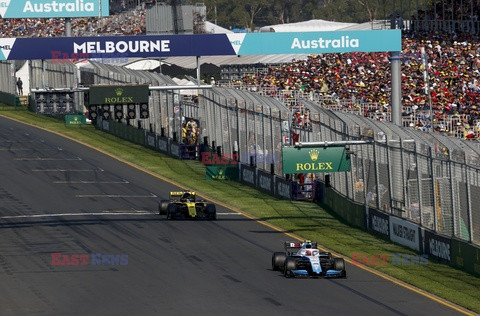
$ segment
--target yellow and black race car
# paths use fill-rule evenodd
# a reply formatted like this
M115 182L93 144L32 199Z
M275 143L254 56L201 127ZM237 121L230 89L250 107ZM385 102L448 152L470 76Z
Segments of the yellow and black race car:
M182 191L178 192L170 192L170 200L162 200L159 205L159 215L167 215L167 219L203 219L216 220L216 209L215 205L202 200L196 200L196 193L192 191Z

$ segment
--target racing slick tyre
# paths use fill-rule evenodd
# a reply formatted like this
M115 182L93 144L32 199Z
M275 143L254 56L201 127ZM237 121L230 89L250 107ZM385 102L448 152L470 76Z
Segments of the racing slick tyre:
M167 219L171 220L175 218L176 214L177 208L175 204L169 204L167 208L167 213L166 211Z
M284 276L287 277L292 277L292 275L290 272L291 270L295 270L296 268L296 260L295 258L287 257L285 261L284 268Z
M159 204L159 215L165 215L167 214L167 210L169 205L169 201L167 200L161 200Z
M213 204L207 204L206 207L206 211L208 218L212 220L216 220L217 218L216 210L216 206Z
M279 271L283 270L284 264L285 266L286 254L283 252L274 252L272 256L272 270L275 271Z
M336 270L342 271L342 277L346 277L345 264L345 263L343 258L335 258L334 261L333 269Z

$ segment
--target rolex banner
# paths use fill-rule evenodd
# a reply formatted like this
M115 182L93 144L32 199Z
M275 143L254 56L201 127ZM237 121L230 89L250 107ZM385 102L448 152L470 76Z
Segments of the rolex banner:
M127 104L148 103L149 99L149 89L148 85L115 85L110 86L90 86L90 104L100 105L107 104Z
M283 173L286 174L311 173L332 172L337 172L350 171L351 166L350 157L346 155L345 147L323 147L307 148L283 147L282 153L283 165Z
M238 172L238 165L206 165L206 179L209 180L233 180L238 181L239 177Z

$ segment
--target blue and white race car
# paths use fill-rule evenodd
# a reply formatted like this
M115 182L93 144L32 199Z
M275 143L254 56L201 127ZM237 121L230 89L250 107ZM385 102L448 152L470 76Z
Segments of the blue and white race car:
M305 276L318 277L329 277L346 278L345 263L343 258L334 258L330 252L320 252L317 248L317 243L308 240L302 243L296 242L285 242L285 252L274 252L272 258L272 270L283 271L285 277Z

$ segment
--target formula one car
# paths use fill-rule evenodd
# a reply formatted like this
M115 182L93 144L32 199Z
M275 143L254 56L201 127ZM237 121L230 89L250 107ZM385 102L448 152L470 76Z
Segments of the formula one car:
M302 243L298 242L284 242L285 252L274 252L272 256L272 270L283 271L285 277L307 276L314 277L333 277L342 278L346 277L344 258L334 258L330 252L320 252L317 248L317 242L306 241Z
M162 200L159 204L159 215L167 215L167 219L205 219L216 220L216 209L215 205L202 200L196 201L196 193L191 191L183 191L179 192L170 192L170 200Z

